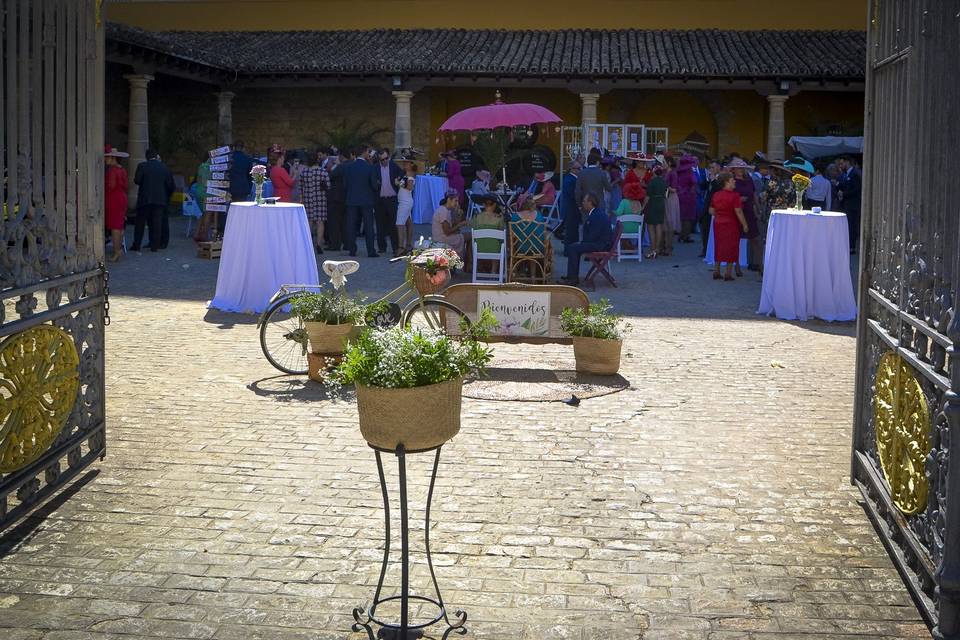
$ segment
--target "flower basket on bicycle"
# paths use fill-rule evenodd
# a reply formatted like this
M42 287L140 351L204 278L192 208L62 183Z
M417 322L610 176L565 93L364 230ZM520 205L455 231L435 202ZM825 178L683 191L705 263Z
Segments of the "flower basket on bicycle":
M428 295L435 294L442 290L450 280L450 269L464 266L462 260L456 252L448 248L430 248L419 253L410 260L411 277L418 292L422 295Z
M412 278L417 291L422 295L429 295L439 293L449 282L450 278L450 274L449 270L440 270L433 274L421 267L414 266L412 269Z

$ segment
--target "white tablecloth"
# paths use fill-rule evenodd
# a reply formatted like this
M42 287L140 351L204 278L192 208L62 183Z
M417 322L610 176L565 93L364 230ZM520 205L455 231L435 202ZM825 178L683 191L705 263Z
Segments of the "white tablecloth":
M412 216L414 224L431 223L433 214L439 206L441 200L448 189L448 181L446 177L426 175L418 175L415 182L414 193L414 206Z
M765 254L764 275L758 312L787 320L804 320L815 317L828 321L847 321L856 319L857 311L852 280L849 247L848 224L845 214L836 212L813 213L809 211L774 210L769 223Z
M704 262L710 265L714 265L715 247L714 241L715 239L713 225L713 219L711 216L711 227ZM741 266L748 266L748 243L747 239L740 239L739 256L739 261Z
M236 312L262 312L271 298L282 284L319 284L319 275L311 235L304 208L301 204L287 203L260 206L248 202L230 204L225 230L215 296L208 306L222 310Z

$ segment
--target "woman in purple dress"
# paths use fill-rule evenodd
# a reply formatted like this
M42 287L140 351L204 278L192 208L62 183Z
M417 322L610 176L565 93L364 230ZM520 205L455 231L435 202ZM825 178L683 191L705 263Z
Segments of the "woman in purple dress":
M734 157L724 169L733 173L735 178L735 190L741 197L743 215L749 229L741 234L741 238L748 238L749 246L750 263L758 255L759 227L755 209L756 197L755 188L752 177L747 172L753 168L740 158ZM737 276L743 276L739 264L735 267Z
M456 154L452 151L448 151L443 154L446 159L446 175L448 179L449 190L454 190L458 193L461 206L464 207L465 189L465 182L461 170L461 166L459 162L456 158Z
M697 180L692 170L697 163L696 157L686 155L680 158L677 169L668 176L669 186L674 189L678 197L680 218L679 241L685 243L693 242L690 236L697 217Z

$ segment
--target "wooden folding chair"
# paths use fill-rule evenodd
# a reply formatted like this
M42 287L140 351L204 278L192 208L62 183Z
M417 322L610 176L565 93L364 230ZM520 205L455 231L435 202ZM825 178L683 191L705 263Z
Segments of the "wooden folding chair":
M509 221L510 251L508 273L508 281L515 282L526 282L532 284L545 284L549 282L552 276L552 244L549 237L546 221ZM528 274L518 275L524 268L528 269Z
M609 262L617 256L617 249L619 245L622 233L622 223L618 220L614 233L614 238L610 248L606 251L602 251L586 253L581 256L590 262L591 266L586 275L584 280L586 284L593 286L595 278L597 274L603 275L610 283L613 287L617 287L616 279L610 274L608 267Z

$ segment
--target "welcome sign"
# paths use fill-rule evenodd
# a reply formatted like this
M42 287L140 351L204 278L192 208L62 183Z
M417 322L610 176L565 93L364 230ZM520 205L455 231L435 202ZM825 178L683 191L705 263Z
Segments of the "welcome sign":
M491 311L500 324L496 335L522 336L546 336L549 331L550 307L550 292L481 290L477 292L478 299L477 304L478 313L486 309Z

